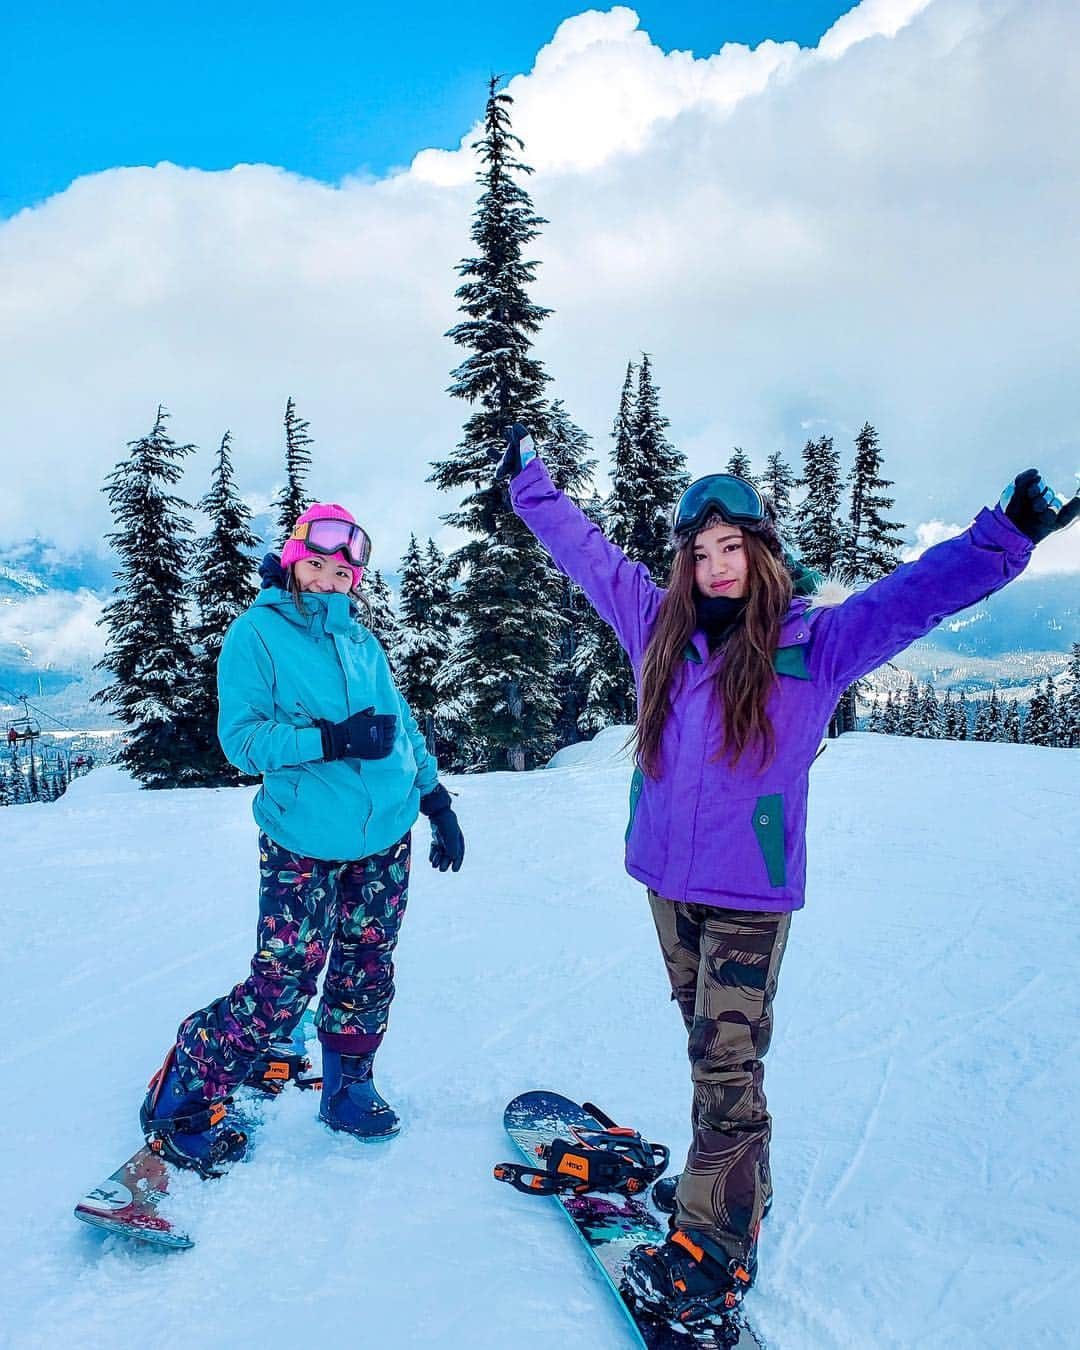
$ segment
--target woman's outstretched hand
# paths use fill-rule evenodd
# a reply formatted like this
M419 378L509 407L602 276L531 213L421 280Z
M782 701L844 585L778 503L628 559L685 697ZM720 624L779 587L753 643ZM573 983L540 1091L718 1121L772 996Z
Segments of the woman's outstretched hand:
M498 461L495 477L496 483L515 478L525 465L537 456L531 433L521 423L515 423L505 429L506 444L503 451L489 450L487 455L494 461Z
M1036 544L1058 530L1064 529L1080 516L1080 493L1067 502L1046 483L1037 469L1028 469L1017 476L1005 490L1000 500L1001 507L1015 526Z
M438 784L435 788L420 799L420 811L430 819L433 837L429 856L432 867L443 872L451 868L455 873L459 871L464 858L465 844L456 816L452 809L450 796L443 784Z

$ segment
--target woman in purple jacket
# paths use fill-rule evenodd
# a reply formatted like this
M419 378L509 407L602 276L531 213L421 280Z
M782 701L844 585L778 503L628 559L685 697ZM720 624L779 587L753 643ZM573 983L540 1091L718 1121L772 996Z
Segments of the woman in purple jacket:
M674 555L668 589L659 588L643 565L632 563L551 481L524 428L513 427L496 476L509 479L513 508L615 632L633 664L638 693L637 768L631 786L625 867L646 886L673 992L687 1029L693 1082L692 1140L685 1169L668 1195L673 1229L662 1247L637 1247L627 1270L631 1291L647 1308L689 1325L734 1307L755 1276L757 1229L772 1200L768 1153L770 1122L763 1090L763 1064L771 1033L771 1009L792 912L805 903L807 775L841 692L954 613L1000 589L1024 569L1035 543L1080 515L1080 496L1065 505L1032 469L1018 476L995 509L983 509L969 528L830 609L795 594L771 507L751 483L723 473L698 480L685 491L673 514Z

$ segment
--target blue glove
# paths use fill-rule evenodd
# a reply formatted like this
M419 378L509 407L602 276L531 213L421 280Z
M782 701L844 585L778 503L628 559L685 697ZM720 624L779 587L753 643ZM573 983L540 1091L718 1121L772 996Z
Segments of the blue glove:
M433 867L443 872L451 868L455 873L459 871L463 861L465 848L464 839L455 814L451 807L451 798L444 786L440 784L420 799L420 811L430 819L433 838L429 857Z
M1056 531L1066 528L1080 515L1080 495L1075 496L1067 503L1043 479L1037 469L1029 469L1018 475L1002 494L1000 505L1011 522L1036 545Z
M532 460L536 457L536 449L530 432L519 422L505 429L506 445L504 451L488 450L488 457L499 463L495 473L495 482L499 483L508 478L512 480Z
M391 753L397 730L397 717L393 714L376 714L371 707L338 723L321 720L316 721L322 736L324 760L329 761L351 758L372 760L385 758Z

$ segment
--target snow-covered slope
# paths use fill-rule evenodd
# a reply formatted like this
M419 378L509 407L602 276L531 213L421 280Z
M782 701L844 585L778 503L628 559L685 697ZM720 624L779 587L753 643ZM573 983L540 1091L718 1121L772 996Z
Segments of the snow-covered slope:
M469 853L457 877L417 865L398 961L398 995L378 1079L407 1122L396 1142L366 1147L319 1126L313 1097L294 1093L271 1105L254 1159L217 1184L184 1177L178 1202L199 1246L185 1254L158 1254L88 1230L71 1217L72 1204L137 1144L137 1105L183 1014L221 992L244 972L255 927L255 836L247 790L140 793L111 768L77 782L58 804L0 810L7 922L0 977L8 1019L0 1148L5 1217L0 1238L0 1343L17 1347L120 1348L212 1341L216 1346L594 1350L628 1345L624 1323L553 1204L520 1196L490 1179L491 1164L510 1155L500 1127L503 1103L523 1087L545 1085L591 1098L681 1153L687 1141L688 1075L681 1024L669 1000L643 893L620 869L629 767L610 731L591 754L579 748L545 772L465 778L454 783ZM762 1276L748 1306L774 1350L889 1347L951 1350L1074 1345L1080 1305L1074 1258L1080 1249L1080 1102L1076 853L1080 784L1075 753L1005 745L940 743L859 735L832 744L813 769L810 904L796 919L781 981L767 1082L774 1119L775 1204L762 1241Z

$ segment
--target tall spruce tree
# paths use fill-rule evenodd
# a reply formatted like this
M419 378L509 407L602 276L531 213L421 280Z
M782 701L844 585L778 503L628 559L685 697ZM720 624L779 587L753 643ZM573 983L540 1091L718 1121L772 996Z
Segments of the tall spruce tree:
M451 660L459 738L470 740L475 765L521 770L541 761L550 749L558 705L553 676L558 659L559 620L547 557L510 508L503 490L493 484L490 452L501 449L505 427L518 420L529 427L542 445L547 431L546 373L531 352L533 338L550 311L533 303L527 292L539 266L522 252L545 224L515 176L533 172L518 156L524 144L511 130L511 96L498 90L499 78L491 78L482 138L474 144L482 163L476 178L482 189L471 231L479 253L458 265L465 280L455 293L465 317L447 336L471 353L454 371L449 392L475 406L454 453L434 465L433 481L443 490L468 489L460 508L444 518L472 536L453 558L454 571L462 580L459 608L461 623Z
M251 528L251 512L235 488L230 450L231 432L224 433L212 472L210 488L196 507L209 518L210 531L198 540L193 551L191 589L196 604L197 620L194 630L195 664L192 688L192 712L198 749L201 781L210 786L240 783L242 775L225 758L217 737L218 702L216 672L223 638L230 624L255 601L258 589L255 579L256 555L262 543Z
M831 436L822 436L818 441L808 440L803 450L803 475L798 481L798 487L805 489L805 494L794 514L794 536L802 563L826 576L835 572L840 564L844 534L839 515L839 509L842 489L839 458Z
M373 634L385 651L394 676L398 677L396 662L401 636L401 625L392 593L380 570L370 568L364 571L359 590L362 618L365 625Z
M726 467L725 472L751 481L755 481L752 471L750 456L741 447L735 447Z
M551 563L551 584L555 594L558 619L558 658L554 672L554 686L559 709L553 730L556 749L582 740L580 722L588 697L588 682L582 675L577 655L590 626L591 608L579 588ZM591 456L591 444L588 435L570 419L561 400L554 400L548 413L546 437L542 449L545 464L555 485L581 507L597 462Z
M311 464L309 422L297 416L294 401L291 395L287 401L284 419L286 481L274 501L277 512L279 549L286 542L298 518L312 502L305 489L306 476Z
M1001 720L999 739L1005 742L1016 744L1020 743L1022 736L1022 725L1018 700L1014 697L1007 701Z
M445 607L439 604L436 593L446 566L433 541L429 539L427 556L422 554L415 535L410 535L409 545L402 559L400 598L400 628L394 658L398 684L424 735L429 751L436 754L435 716L438 703L436 686L439 672L445 660L450 638Z
M789 466L782 456L781 452L775 452L767 458L765 472L758 484L771 500L776 510L778 527L782 537L787 535L792 509L792 495L796 485L796 480Z
M845 579L854 582L874 580L891 572L897 565L903 525L886 519L884 514L894 506L893 498L883 495L892 482L881 477L882 455L876 430L867 421L855 440L855 457L849 480L849 510L838 567Z
M148 789L180 786L199 781L198 745L190 701L194 662L186 605L186 575L191 549L188 504L170 491L182 478L182 462L195 446L176 444L164 431L168 415L160 405L151 433L129 443L129 455L108 476L105 489L117 529L106 537L120 558L112 600L105 606L100 623L109 631L105 655L97 667L111 673L113 680L92 697L109 705L130 731L116 760Z
M1072 643L1066 674L1066 681L1059 703L1059 720L1060 744L1067 748L1080 748L1080 641Z

